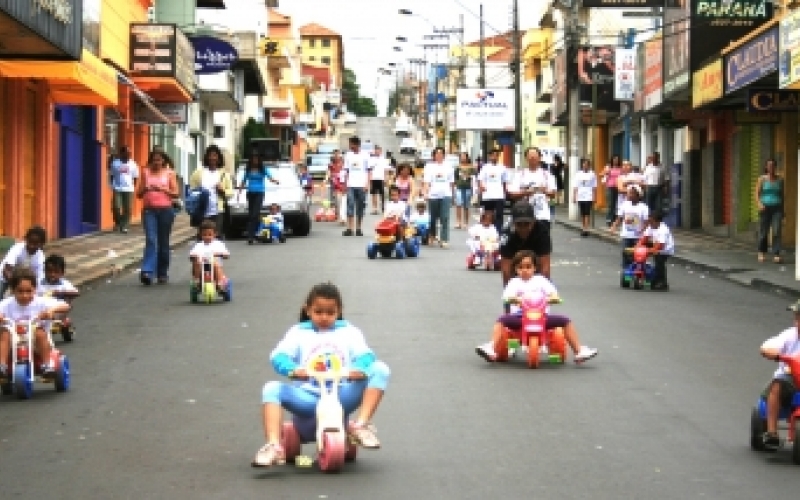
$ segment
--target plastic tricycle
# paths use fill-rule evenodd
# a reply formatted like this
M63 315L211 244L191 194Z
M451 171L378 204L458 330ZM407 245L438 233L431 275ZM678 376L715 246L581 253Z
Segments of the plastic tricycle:
M216 259L221 257L210 253L207 253L202 257L200 279L199 281L190 285L190 299L192 303L198 303L202 297L203 302L208 303L215 302L221 299L225 302L230 302L232 299L232 284L230 279L227 280L224 289L219 290L216 283L215 268Z
M794 464L800 465L800 392L796 392L789 408L781 408L779 414L779 421L785 421L788 425L786 442L792 442L792 460ZM767 402L765 397L760 396L751 412L751 425L750 444L752 449L758 451L764 451L763 436L766 431ZM777 360L786 364L796 387L800 387L800 355L779 355Z
M534 296L525 296L520 298L519 303L522 315L521 329L517 331L503 328L501 338L495 342L494 349L499 362L507 361L518 349L527 350L527 362L529 368L538 368L546 347L547 361L553 364L564 364L566 357L566 342L562 328L546 330L546 312L548 304L555 303L560 303L560 300L550 300L543 294L538 294Z
M281 439L287 462L299 462L303 444L315 442L317 446L319 468L325 472L339 472L346 461L355 461L357 454L357 444L348 437L345 420L346 416L338 396L339 384L349 376L349 369L343 366L341 358L330 353L313 359L306 368L310 380L315 381L320 390L320 398L317 404L315 418L306 418L294 417L291 421L283 424Z
M331 206L331 202L328 200L322 200L322 207L319 208L315 214L315 222L335 222L337 218L335 209Z
M421 243L418 237L414 235L414 228L407 227L401 239L397 239L400 228L400 222L394 219L389 218L381 221L376 226L376 234L375 241L368 243L367 248L367 255L369 259L375 259L379 254L383 257L388 258L394 255L398 259L402 259L406 257L418 257Z
M285 234L276 220L272 216L268 215L263 217L262 217L260 225L257 233L259 241L269 243L278 241L282 243L286 243L286 238Z
M648 262L649 254L650 256L648 247L641 245L637 245L632 248L626 248L623 252L627 255L632 254L632 262L624 268L620 276L620 286L623 288L628 288L632 285L635 290L639 290L652 285L655 272L653 266Z
M496 271L500 270L500 265L501 257L499 251L499 243L493 239L482 239L480 242L480 248L477 252L471 253L467 256L467 268L471 270L482 267L489 271Z
M36 329L40 327L46 327L45 323L35 320L15 321L5 320L4 327L10 332L11 344L9 365L10 370L8 379L0 381L0 388L4 395L15 393L19 399L29 399L33 396L34 382L53 383L57 392L64 392L69 389L70 381L70 367L68 358L53 346L52 338L48 335L51 346L50 362L54 369L52 376L44 378L40 368L44 361L34 350L34 341Z
M54 319L49 322L51 336L54 334L60 334L63 341L70 342L74 339L75 331L74 325L69 317L64 316L63 318ZM49 291L44 293L44 296L53 297L71 304L72 300L77 296L76 292Z

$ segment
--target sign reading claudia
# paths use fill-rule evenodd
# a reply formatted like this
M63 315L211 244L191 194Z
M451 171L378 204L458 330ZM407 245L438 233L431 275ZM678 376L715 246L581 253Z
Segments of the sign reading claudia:
M692 91L692 107L697 108L723 97L723 65L721 59L717 59L702 68L693 74Z
M725 58L725 93L728 94L744 87L777 70L778 66L778 56L779 34L776 27L753 39L737 49L729 53Z
M779 87L783 89L792 86L800 79L800 10L795 10L780 21L779 68Z
M461 130L513 130L515 125L514 89L458 89L456 100L456 129Z
M238 52L232 45L225 41L215 37L209 36L199 36L189 38L195 50L195 64L194 71L196 75L209 74L213 74L229 70L238 59Z
M178 81L188 93L193 94L196 90L194 71L194 51L185 34L173 24L163 24L131 24L130 31L130 68L133 73L140 76L171 77Z
M748 111L761 112L797 112L800 108L800 92L789 90L763 90L752 89L748 91L747 107Z

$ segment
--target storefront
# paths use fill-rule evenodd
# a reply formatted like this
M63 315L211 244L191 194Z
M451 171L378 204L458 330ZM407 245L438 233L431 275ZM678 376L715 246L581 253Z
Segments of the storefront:
M0 4L0 22L14 26L13 34L5 33L0 48L0 201L0 234L20 237L30 225L42 225L52 237L67 236L84 232L84 222L97 229L97 199L85 199L81 194L87 189L97 194L97 180L100 169L98 106L115 106L118 100L116 72L100 60L94 30L99 24L99 9L83 10L85 2L77 0L58 0L37 3L33 9L29 0L9 0ZM75 133L65 133L65 128Z

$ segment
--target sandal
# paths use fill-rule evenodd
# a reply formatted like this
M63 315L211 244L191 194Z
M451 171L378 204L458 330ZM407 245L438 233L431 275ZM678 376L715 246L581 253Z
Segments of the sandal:
M351 422L348 428L348 433L351 439L364 448L372 449L376 449L380 448L380 443L376 435L376 429L374 425L370 424L358 424Z
M276 444L267 444L258 450L251 464L252 467L269 467L273 465L282 465L286 463L285 452L281 446Z

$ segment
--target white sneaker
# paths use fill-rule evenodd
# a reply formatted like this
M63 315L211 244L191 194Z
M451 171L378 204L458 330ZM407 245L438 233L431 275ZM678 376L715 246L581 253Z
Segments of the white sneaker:
M598 350L596 349L585 346L581 346L580 350L575 356L575 363L582 363L591 359L598 354Z
M496 359L496 354L493 347L493 343L486 343L475 348L475 352L484 359L488 362L494 362Z

